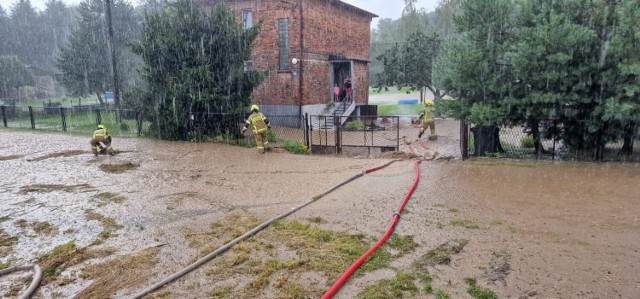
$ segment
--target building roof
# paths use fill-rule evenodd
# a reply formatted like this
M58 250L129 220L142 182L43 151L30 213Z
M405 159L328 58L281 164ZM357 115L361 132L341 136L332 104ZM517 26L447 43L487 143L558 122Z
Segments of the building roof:
M379 17L379 16L375 14L362 9L355 6L339 0L330 0L332 3L338 6L346 9L351 10L369 17L374 18Z
M380 17L379 16L370 12L339 0L327 0L330 4L335 5L343 9L355 12L355 13L363 15L372 18ZM251 0L199 0L195 2L202 6L210 6L214 5L218 3L230 2L253 1ZM282 1L285 2L289 1Z

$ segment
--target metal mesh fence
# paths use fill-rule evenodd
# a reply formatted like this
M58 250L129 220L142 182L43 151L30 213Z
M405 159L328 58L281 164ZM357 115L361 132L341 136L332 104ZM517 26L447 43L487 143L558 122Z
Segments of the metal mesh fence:
M304 151L308 148L308 144L306 136L305 125L306 121L304 116L294 115L281 115L277 116L266 116L270 123L271 127L267 134L267 138L270 147L281 148L285 148L292 151ZM238 141L239 144L244 146L251 147L255 146L255 137L250 128L247 131L245 138L241 137ZM239 120L237 127L239 128L245 125L246 117Z
M398 150L399 146L399 117L395 116L384 117L370 116L358 116L354 117L340 116L310 116L309 121L309 138L311 146L335 147L338 154L344 147L355 147L378 148L392 150Z
M120 109L106 109L104 108L94 109L82 106L78 107L30 107L1 106L0 111L4 127L13 128L30 128L35 130L39 130L63 132L92 133L96 128L98 124L104 124L108 128L111 135L116 136L138 136L143 135L145 130L149 128L149 123L143 123L139 114L132 110Z
M519 126L495 128L487 131L485 127L467 127L468 140L467 153L472 156L483 155L508 158L531 159L592 161L621 161L640 162L640 131L637 125L627 129L627 135L605 131L590 133L586 128L586 121L579 121L571 124L573 129L581 134L567 135L565 126L562 122L555 120L545 120L540 122L540 129L537 141L530 128ZM493 149L482 153L484 149Z

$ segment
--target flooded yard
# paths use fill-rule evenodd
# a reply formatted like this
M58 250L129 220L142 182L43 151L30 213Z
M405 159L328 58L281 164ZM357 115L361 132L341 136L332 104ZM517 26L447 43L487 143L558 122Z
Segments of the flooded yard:
M262 156L254 149L207 143L168 142L142 139L115 138L113 145L119 155L93 157L86 136L8 131L0 131L0 268L38 262L43 268L43 282L36 293L35 298L128 298L177 271L262 222L287 211L359 172L390 161L382 157L310 156L289 154L278 148ZM469 288L493 290L499 298L640 298L640 245L640 167L635 164L541 163L530 161L492 160L458 161L455 151L457 126L443 123L439 128L440 139L425 146L452 156L452 160L423 161L418 187L402 215L390 245L351 278L335 298L375 298L371 294L389 294L393 297L431 298L440 291L454 298L471 298ZM338 275L384 232L414 177L414 161L403 160L353 181L236 246L225 253L152 294L149 298L318 298L334 282ZM0 295L11 299L30 284L28 272L0 277ZM402 280L415 288L394 289L393 283ZM418 129L406 127L407 138ZM408 151L407 142L400 149Z

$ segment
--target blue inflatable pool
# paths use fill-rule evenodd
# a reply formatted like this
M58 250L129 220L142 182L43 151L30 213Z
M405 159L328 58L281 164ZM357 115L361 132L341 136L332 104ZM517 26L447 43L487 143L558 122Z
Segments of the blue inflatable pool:
M403 100L398 100L398 104L418 104L418 99L401 99Z

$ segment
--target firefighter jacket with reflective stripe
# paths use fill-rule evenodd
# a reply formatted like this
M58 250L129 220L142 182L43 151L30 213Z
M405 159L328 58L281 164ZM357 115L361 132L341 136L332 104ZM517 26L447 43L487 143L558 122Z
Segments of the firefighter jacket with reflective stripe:
M253 112L249 117L246 122L246 126L247 126L251 125L254 133L262 133L267 131L269 122L268 123L267 117L263 114L259 112Z
M107 130L105 129L99 129L95 131L94 131L93 135L93 139L100 138L105 138L105 139L109 137L109 134Z
M420 114L419 118L425 117L424 118L424 123L435 120L434 119L433 107L425 107L424 111Z

